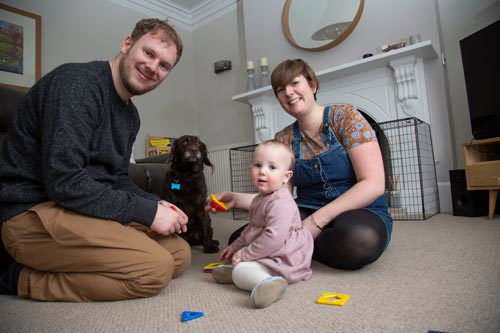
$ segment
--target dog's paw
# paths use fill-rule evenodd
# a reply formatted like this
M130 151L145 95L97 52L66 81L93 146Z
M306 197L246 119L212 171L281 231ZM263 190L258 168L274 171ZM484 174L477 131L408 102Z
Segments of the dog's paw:
M215 240L211 240L209 241L204 243L203 246L203 252L206 253L215 253L219 252L219 246L218 248L219 242L220 241Z

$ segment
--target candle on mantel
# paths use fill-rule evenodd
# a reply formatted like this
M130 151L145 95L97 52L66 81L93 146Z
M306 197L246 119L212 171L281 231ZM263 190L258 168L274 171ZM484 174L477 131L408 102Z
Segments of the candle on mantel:
M254 69L254 62L252 61L247 61L247 69Z
M260 60L260 66L268 66L268 61L266 57L262 57Z

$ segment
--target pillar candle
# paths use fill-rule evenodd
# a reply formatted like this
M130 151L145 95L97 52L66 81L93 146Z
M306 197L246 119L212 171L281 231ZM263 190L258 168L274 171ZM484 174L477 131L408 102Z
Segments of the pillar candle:
M260 60L260 66L266 66L268 65L268 61L266 57L262 57Z
M254 69L254 65L253 61L247 61L247 69Z

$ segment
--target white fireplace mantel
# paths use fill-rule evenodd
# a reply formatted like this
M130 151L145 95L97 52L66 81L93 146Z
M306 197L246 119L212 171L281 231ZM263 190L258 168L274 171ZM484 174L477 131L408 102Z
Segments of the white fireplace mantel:
M340 103L352 104L378 122L386 121L411 117L416 117L430 124L429 103L427 97L423 60L436 58L437 54L430 40L423 42L370 57L323 70L316 73L319 83L319 90L317 94L318 103L324 105ZM254 121L255 144L273 138L277 131L291 123L295 120L283 111L276 98L270 85L234 96L231 100L251 105Z

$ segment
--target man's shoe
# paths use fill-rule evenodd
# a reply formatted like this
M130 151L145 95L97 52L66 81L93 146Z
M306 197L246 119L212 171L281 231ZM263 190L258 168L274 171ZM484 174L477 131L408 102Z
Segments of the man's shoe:
M281 277L270 277L257 284L253 289L250 296L253 305L257 308L264 308L270 305L282 297L286 290L288 285L287 281Z
M233 284L232 276L233 266L231 265L219 265L221 266L217 266L212 269L212 276L217 283L222 284Z

